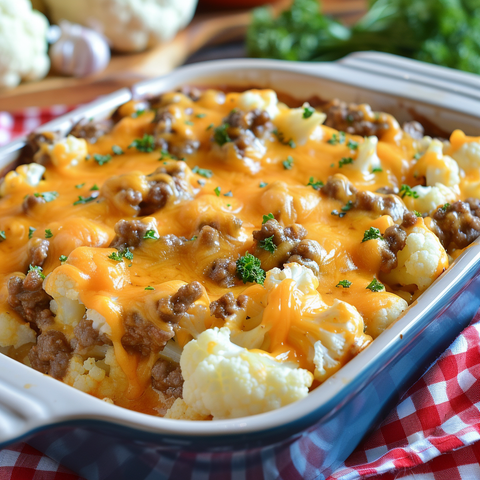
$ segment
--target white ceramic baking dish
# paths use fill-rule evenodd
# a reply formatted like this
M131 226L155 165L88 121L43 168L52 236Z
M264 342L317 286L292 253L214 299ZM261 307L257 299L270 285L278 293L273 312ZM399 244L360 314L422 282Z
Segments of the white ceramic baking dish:
M220 467L220 451L223 467L226 456L240 465L236 471L249 478L249 466L255 465L262 470L265 478L277 478L278 464L270 459L285 452L293 453L306 438L317 446L316 470L303 476L308 479L319 478L348 456L362 438L384 415L411 383L427 368L430 363L467 324L480 304L478 273L480 269L480 246L476 241L406 312L401 318L366 349L302 401L272 412L246 418L208 422L188 422L152 417L105 403L14 361L0 354L0 444L4 445L22 438L89 480L105 479L194 478L209 469ZM337 97L350 102L369 102L374 109L393 113L401 123L419 114L447 131L459 128L470 134L480 133L480 79L475 76L384 54L361 53L352 55L336 63L308 64L261 60L218 61L181 68L164 77L138 84L131 91L122 90L42 126L39 130L59 130L66 133L80 117L106 118L118 105L132 98L155 95L185 85L237 86L241 88L254 86L273 88L301 99L316 96L326 99ZM18 161L25 140L21 139L0 149L0 169ZM184 468L184 476L178 476L179 464Z

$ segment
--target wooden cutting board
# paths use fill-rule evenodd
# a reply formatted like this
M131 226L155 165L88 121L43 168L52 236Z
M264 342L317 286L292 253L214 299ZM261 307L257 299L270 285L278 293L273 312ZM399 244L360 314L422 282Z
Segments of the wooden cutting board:
M245 34L251 15L249 9L245 11L204 13L197 14L187 28L177 34L173 40L142 53L113 55L109 66L97 75L79 79L50 74L41 81L22 84L14 89L0 90L0 111L14 111L34 106L41 107L57 104L74 105L87 102L99 96L104 95L120 88L130 86L138 81L162 75L183 64L188 57L206 45L217 44L240 38ZM346 23L352 23L364 13L366 8L366 0L323 0L322 4L324 12L342 19ZM291 0L281 0L275 4L275 9L280 10L288 6Z

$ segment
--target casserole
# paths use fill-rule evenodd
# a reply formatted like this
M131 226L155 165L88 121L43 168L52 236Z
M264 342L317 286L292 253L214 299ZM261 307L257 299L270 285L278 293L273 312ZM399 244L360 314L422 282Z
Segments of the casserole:
M479 267L478 244L473 244L453 266L428 289L398 322L385 332L368 348L300 403L294 404L277 411L253 417L207 423L196 423L155 418L113 407L22 366L3 356L0 361L2 387L3 441L8 442L25 435L34 435L29 442L88 478L128 478L128 472L135 468L135 478L144 478L156 467L166 479L174 464L195 465L199 472L206 457L201 453L237 451L235 458L243 458L249 464L270 458L272 453L295 448L291 442L313 441L325 453L318 459L318 470L308 475L315 475L346 457L403 390L470 319L479 301L474 301L477 280L471 280ZM186 83L198 85L226 84L236 86L256 85L286 91L303 98L313 95L329 98L336 96L345 100L371 103L377 109L391 112L401 120L409 118L409 109L440 124L446 129L460 128L471 134L480 123L474 116L478 101L473 88L475 76L452 74L457 85L452 87L444 80L432 81L416 68L417 62L392 59L388 56L357 55L338 63L318 66L259 61L221 62L184 68L162 79L137 85L133 89L132 96L154 95ZM46 125L43 129L68 131L72 125L71 117L77 119L83 116L101 118L130 97L129 91L122 91L79 112ZM18 141L2 150L3 166L13 160L22 143ZM441 78L444 69L431 67L430 75ZM382 82L377 94L368 88L376 82ZM373 73L383 63L386 74ZM407 68L416 81L404 79ZM88 462L94 456L97 462L96 468L90 467ZM263 469L278 468L266 461Z

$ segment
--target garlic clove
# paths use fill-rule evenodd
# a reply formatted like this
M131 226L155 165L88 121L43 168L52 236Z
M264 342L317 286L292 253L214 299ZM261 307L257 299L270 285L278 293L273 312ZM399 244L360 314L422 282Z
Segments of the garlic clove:
M54 70L65 75L79 77L84 77L101 71L106 68L110 60L110 49L106 40L101 34L91 29L64 21L60 21L60 35L58 39L52 46L49 53Z

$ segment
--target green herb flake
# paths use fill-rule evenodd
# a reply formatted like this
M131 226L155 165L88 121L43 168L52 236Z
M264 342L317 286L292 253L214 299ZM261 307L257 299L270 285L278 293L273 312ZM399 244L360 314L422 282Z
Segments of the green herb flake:
M59 195L58 192L54 191L49 192L35 193L34 192L34 196L38 198L38 197L42 197L47 203L50 202L54 201Z
M124 258L125 258L131 261L132 259L133 261L133 254L128 248L123 252L122 253ZM129 266L131 266L130 264Z
M123 257L121 253L119 252L112 252L109 256L108 254L108 258L119 262L123 260Z
M46 239L54 237L53 236L53 234L51 230L50 229L46 229L45 232L45 237Z
M224 195L223 193L223 196L228 197L233 197L233 194L231 190L230 191L225 193Z
M370 290L373 292L379 292L385 290L385 288L383 284L379 282L375 277L369 284L369 285L365 288Z
M214 190L215 195L218 197L219 197L221 192L221 189L218 185Z
M306 119L310 118L313 114L314 112L315 114L315 109L309 106L305 106L304 109L302 117L305 119Z
M121 147L117 146L118 145L113 145L112 147L112 151L114 155L120 155L124 154L124 152Z
M441 207L440 207L443 212L446 212L448 208L450 205L450 203L446 203Z
M293 167L294 160L292 156L288 156L287 159L282 162L284 169L289 170L291 170Z
M345 165L354 163L353 162L353 159L350 157L343 157L339 162L339 168L341 168Z
M274 213L270 213L266 215L263 215L262 225L263 223L264 225L267 221L275 219L274 215L272 214Z
M5 241L6 239L6 235L5 231L1 230L3 231L0 231L0 242Z
M415 160L419 160L421 158L422 154L420 152L416 152L418 153L415 153L413 157Z
M203 118L207 115L204 113L198 113L200 114L196 114L195 117L198 118Z
M418 217L422 217L422 214L419 212L415 210L412 212Z
M351 150L357 150L359 145L358 142L354 141L350 139L349 139L347 143L347 148L349 148Z
M214 129L214 140L219 146L223 146L226 142L231 142L231 138L229 136L227 132L228 128L230 127L228 123L225 123Z
M150 152L154 151L155 145L154 138L152 135L144 134L143 138L139 139L135 139L129 146L128 148L136 148L138 151L143 152Z
M189 126L193 126L194 124L194 122L188 120L184 122L185 124Z
M348 211L352 208L353 208L353 203L350 199L345 205L341 207L341 209L343 212L347 212Z
M349 288L352 284L353 283L347 280L340 280L336 286L336 287L340 288L341 287L345 288Z
M321 187L325 185L324 184L322 181L316 181L315 182L314 177L310 177L309 181L306 186L310 186L314 189L316 190L320 190Z
M151 286L147 286L146 288L145 286L145 290L151 291L155 290L155 288Z
M79 189L85 186L85 182L80 184L75 185L75 188Z
M383 239L383 237L381 234L379 229L374 227L370 227L369 230L368 230L364 232L364 236L362 240L362 243L370 240L379 239Z
M99 189L99 187L95 184L88 190L93 191L98 191Z
M36 230L36 229L30 226L29 229L28 238L30 239L32 238L34 233Z
M155 231L156 230L147 230L143 237L143 239L147 239L158 240L159 237L157 235Z
M412 197L415 199L419 197L419 194L415 191L411 189L408 185L402 184L400 189L399 194L403 199L405 196Z
M289 141L285 140L284 134L276 129L271 132L276 136L281 144L290 146L292 148L296 148L296 145L292 139L288 140Z
M214 124L212 123L208 125L206 129L207 131L213 128L214 126Z
M189 240L191 241L195 241L198 237L199 236L195 235Z
M199 168L200 167L196 166L194 168L193 166L192 172L197 174L206 178L210 178L213 176L213 172L212 170Z
M236 263L237 269L237 274L244 284L248 282L255 282L259 284L263 285L266 275L265 271L261 267L261 261L253 255L247 252L244 256L239 258Z
M59 260L62 264L66 262L68 259L69 258L65 255L61 255L59 258Z
M277 248L277 247L273 240L274 236L273 234L271 237L266 238L263 240L261 240L259 246L263 249L273 254Z
M42 273L43 271L42 267L39 266L29 265L29 268L27 273L36 272L37 272L39 276L43 279L45 279L45 275Z
M145 113L147 111L144 109L139 109L135 111L131 116L133 118L137 118Z
M78 196L78 200L72 204L75 206L75 205L84 204L94 201L98 196L98 195L95 196L93 195L89 197Z
M259 188L263 188L267 186L268 184L268 183L261 181L259 184Z
M376 167L372 169L372 173L379 173L383 172L383 169L380 167Z
M342 131L340 131L340 132L332 134L332 137L326 142L332 145L344 144L345 142L345 133Z
M112 157L110 154L105 155L95 154L94 153L93 157L96 162L101 166L111 161Z

